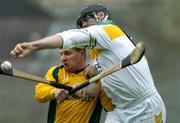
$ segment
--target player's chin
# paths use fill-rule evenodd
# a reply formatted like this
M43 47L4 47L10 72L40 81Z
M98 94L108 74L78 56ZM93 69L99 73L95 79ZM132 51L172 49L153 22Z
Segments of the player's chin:
M69 70L71 69L71 66L67 64L63 64L64 68L64 69Z

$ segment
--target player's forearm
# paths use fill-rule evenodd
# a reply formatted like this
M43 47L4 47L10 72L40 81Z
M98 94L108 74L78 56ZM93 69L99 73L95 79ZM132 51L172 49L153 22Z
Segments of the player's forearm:
M84 91L86 95L93 97L100 95L99 94L99 88L97 83L94 83L92 84L87 87L83 88L83 92Z
M58 48L62 48L63 43L63 39L58 35L52 35L54 36L50 36L36 41L33 41L31 42L34 49L34 51L40 50L43 49Z

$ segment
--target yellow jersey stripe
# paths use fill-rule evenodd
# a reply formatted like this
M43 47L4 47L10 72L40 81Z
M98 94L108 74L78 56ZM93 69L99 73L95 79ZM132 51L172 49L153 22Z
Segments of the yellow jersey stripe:
M109 25L111 26L107 25L109 26L104 26L103 28L104 30L107 34L111 40L112 40L121 36L125 35L125 34L118 26L114 25Z
M90 52L90 58L91 60L95 60L102 52L102 50L100 49L91 49Z

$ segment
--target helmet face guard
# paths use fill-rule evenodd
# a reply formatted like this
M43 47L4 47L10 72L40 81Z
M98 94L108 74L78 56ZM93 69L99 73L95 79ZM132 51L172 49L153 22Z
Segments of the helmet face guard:
M93 4L95 5L91 5L84 8L83 9L80 14L76 22L77 29L78 28L82 28L82 23L81 23L83 19L87 19L87 17L94 18L96 19L95 14L100 11L102 11L106 14L109 14L108 10L107 9L107 8L100 4Z

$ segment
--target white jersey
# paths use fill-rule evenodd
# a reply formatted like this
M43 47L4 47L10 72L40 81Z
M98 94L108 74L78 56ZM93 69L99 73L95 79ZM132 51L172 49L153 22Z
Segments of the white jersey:
M74 29L57 34L62 36L63 40L63 48L75 47L84 48L90 48L90 53L91 59L94 63L100 70L104 71L113 65L118 63L127 56L128 56L135 47L135 46L131 41L120 28L111 24L106 25L97 25L91 26L87 28L81 29ZM111 74L106 77L102 78L102 84L104 88L107 95L112 99L112 103L116 105L116 107L123 108L130 106L134 102L151 90L155 90L154 84L149 68L147 61L144 56L137 64L127 67L121 70Z

